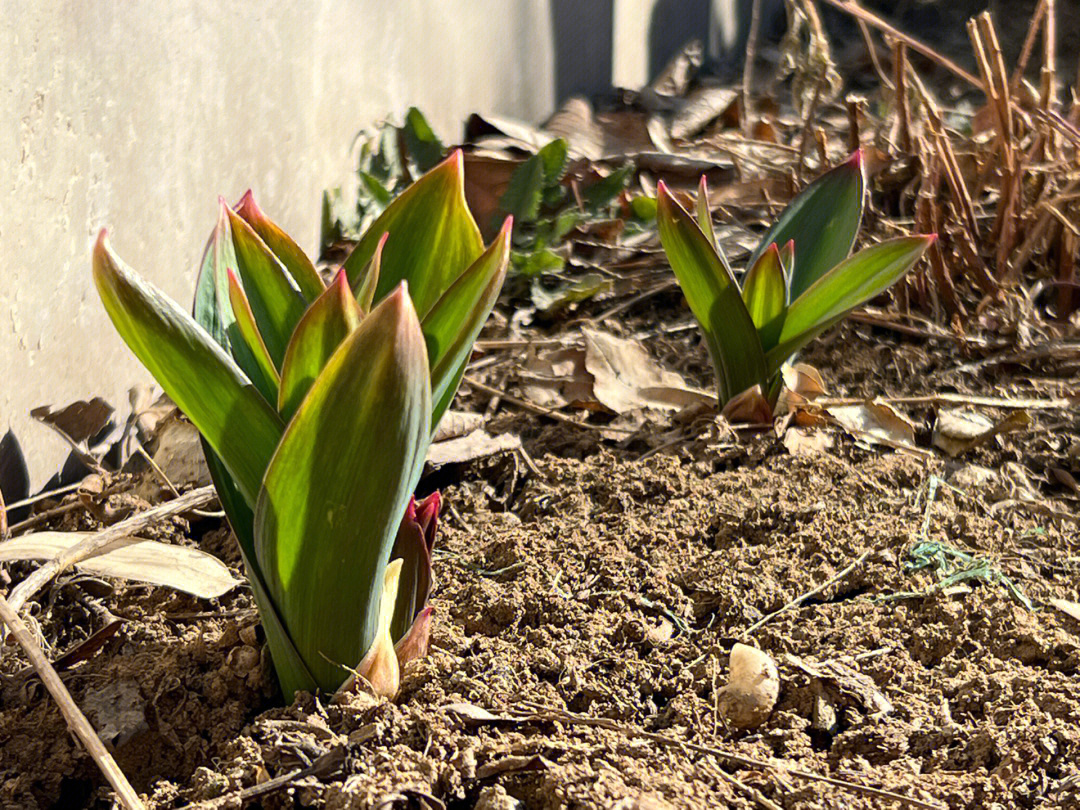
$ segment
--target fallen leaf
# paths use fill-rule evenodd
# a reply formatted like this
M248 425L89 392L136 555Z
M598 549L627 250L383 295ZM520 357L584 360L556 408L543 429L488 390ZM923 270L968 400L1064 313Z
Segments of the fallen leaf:
M156 425L154 448L151 458L174 487L188 486L204 486L211 483L210 473L207 466L199 431L176 411Z
M526 399L542 407L556 409L565 407L600 408L593 395L593 379L585 367L585 350L578 348L559 348L528 356L523 364L523 379L522 392Z
M76 568L87 573L165 586L206 599L217 598L240 584L220 560L198 549L167 544L135 537L130 537L117 542L104 551L76 564ZM0 562L25 560L52 560L93 533L45 531L21 536L0 544Z
M525 771L546 771L554 767L552 762L540 755L511 755L495 761L479 766L476 773L477 777L481 779L503 774Z
M619 338L604 332L582 328L585 344L584 368L591 375L593 382L592 391L597 401L616 414L622 414L640 408L653 408L665 410L679 410L699 402L716 401L710 395L692 388L677 373L661 368L638 341Z
M861 404L838 406L830 406L827 411L857 442L867 445L877 444L895 448L913 450L920 453L926 453L916 446L914 424L890 405L876 401L867 401Z
M832 686L842 696L855 700L873 717L892 713L894 709L893 705L877 686L873 679L853 668L854 659L835 658L823 661L814 661L789 653L784 656L786 663L796 667L812 677Z
M773 411L764 395L760 384L738 394L726 403L720 414L732 424L766 425L772 422L774 417Z
M430 444L425 463L434 467L470 461L496 454L515 450L522 445L518 436L506 433L493 436L479 428L464 436Z
M1030 416L1023 410L1013 411L1008 417L996 423L980 413L959 409L942 409L938 412L932 440L933 444L952 458L969 451L991 439L995 436L1024 429L1031 424Z
M809 456L818 455L831 449L833 445L833 437L828 433L818 430L809 430L798 427L791 427L784 433L783 444L790 454L794 456Z
M510 715L497 715L481 707L468 703L453 703L443 707L446 711L462 721L472 724L486 724L490 723L497 724L505 723L512 724L520 724L525 719Z
M815 399L827 393L819 371L814 367L804 363L797 363L793 365L785 363L781 369L783 385L777 400L776 413L781 414L792 412L806 405Z
M678 107L670 127L670 134L673 138L684 140L700 132L717 119L722 117L730 120L733 127L738 125L739 90L718 86L703 86L695 89Z
M1076 621L1080 623L1080 603L1057 598L1048 600L1050 604Z
M432 442L437 443L467 435L481 427L485 418L481 414L450 410L444 414L433 435Z
M136 682L132 680L112 680L100 686L88 686L80 702L83 709L92 722L97 733L105 742L117 746L122 745L148 729L145 712L146 703Z
M30 411L32 417L54 429L75 444L83 444L100 433L108 424L115 409L98 396L89 401L76 401L57 411L53 411L50 406L41 406Z

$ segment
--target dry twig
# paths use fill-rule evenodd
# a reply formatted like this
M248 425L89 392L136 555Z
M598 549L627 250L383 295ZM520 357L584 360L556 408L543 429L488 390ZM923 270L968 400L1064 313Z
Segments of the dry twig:
M78 707L57 673L31 635L28 629L19 617L17 611L4 597L0 595L0 618L20 645L58 706L70 729L83 745L115 791L120 804L127 810L143 810L144 805L135 791L98 736L93 727Z

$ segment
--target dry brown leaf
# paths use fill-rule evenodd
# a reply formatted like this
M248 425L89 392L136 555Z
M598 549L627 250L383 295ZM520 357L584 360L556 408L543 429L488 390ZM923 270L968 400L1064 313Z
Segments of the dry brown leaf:
M824 661L812 661L789 653L784 656L786 662L813 677L833 687L840 695L857 701L871 716L891 714L895 708L870 677L853 668L854 659L831 659Z
M760 385L756 385L738 394L726 403L720 414L732 424L742 424L761 425L771 423L774 416L773 411L764 395Z
M817 398L826 394L825 386L819 371L809 364L799 363L792 365L785 363L781 369L783 385L777 400L776 413L781 414L792 412Z
M540 755L512 755L477 767L476 777L482 779L503 774L527 771L546 771L554 767L553 763Z
M583 328L585 347L584 367L593 379L593 394L596 400L618 415L640 408L653 408L665 410L679 410L697 402L710 400L708 394L689 387L680 375L660 367L639 342L616 337L604 332Z
M444 414L436 429L432 438L432 443L437 443L460 437L465 436L481 427L485 418L480 414L449 410Z
M31 416L55 430L75 444L83 444L101 432L108 424L114 409L99 396L87 401L76 401L61 409L53 411L50 406L42 406L31 410Z
M511 715L497 715L481 707L468 703L454 703L442 707L449 713L461 721L471 724L497 724L501 723L518 724L525 720Z
M894 448L914 450L923 453L916 445L914 425L896 409L886 403L875 401L867 401L861 404L838 406L830 406L827 411L857 442L869 445L878 444Z
M784 433L783 442L785 447L792 456L809 456L818 455L828 451L833 447L833 438L830 434L820 430L809 430L798 427L791 427Z
M456 463L463 463L503 452L513 451L521 446L520 438L512 434L501 434L493 437L481 428L466 435L429 445L426 464L436 467Z
M969 451L991 439L995 436L1024 429L1031 424L1030 416L1023 410L1014 411L997 424L984 415L964 409L942 409L938 412L932 440L933 444L952 458Z
M560 348L528 356L523 364L523 377L522 394L531 402L542 407L556 409L570 406L598 409L599 405L594 398L592 377L585 368L585 350L578 348Z
M1075 602L1057 598L1049 599L1049 603L1058 610L1075 620L1080 623L1080 602Z
M194 548L176 546L135 537L131 537L118 542L103 552L77 563L75 567L87 573L165 586L206 599L217 598L240 584L221 561L209 554ZM0 561L7 562L23 560L52 560L93 533L44 531L18 537L0 544Z

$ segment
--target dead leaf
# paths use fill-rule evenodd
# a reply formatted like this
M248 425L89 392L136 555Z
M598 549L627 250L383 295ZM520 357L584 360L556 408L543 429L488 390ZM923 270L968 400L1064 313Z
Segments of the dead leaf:
M792 456L809 456L818 455L827 451L833 447L833 438L830 434L820 430L810 430L798 427L790 427L784 434L783 442L785 447Z
M764 395L760 385L756 385L738 394L726 403L720 414L732 424L740 424L761 425L770 424L774 417L773 411Z
M522 394L530 401L539 406L554 409L572 407L600 409L593 395L593 378L585 368L585 350L578 348L560 348L529 355L523 364L523 379Z
M86 690L80 702L83 709L92 722L99 737L106 742L116 746L122 745L148 729L145 712L146 703L136 682L132 680L112 680L99 687L91 685Z
M1049 603L1058 610L1064 613L1076 621L1080 623L1080 603L1057 598L1049 599Z
M156 428L154 453L150 456L174 487L191 486L204 486L211 483L210 473L206 462L200 435L194 425L176 411L159 423Z
M932 440L933 444L952 458L969 451L991 439L995 436L1024 429L1031 424L1030 416L1023 410L1014 411L1002 421L995 423L984 415L972 411L960 409L942 409L938 412Z
M861 404L838 406L831 406L826 410L858 443L869 445L877 444L900 449L913 450L921 454L926 453L916 446L915 428L911 421L890 405L877 401L867 401Z
M465 436L481 427L485 418L481 414L450 410L444 414L433 435L432 442L437 443L460 437Z
M468 703L454 703L442 707L449 713L453 715L458 719L469 724L521 724L525 719L511 715L497 715L481 707Z
M57 411L53 411L50 406L41 406L30 411L31 416L55 430L74 444L83 445L90 439L98 435L108 424L115 409L98 396L89 401L76 401Z
M737 126L740 91L731 88L718 86L704 86L696 89L679 105L671 123L670 132L671 137L682 140L689 138L701 132L715 120L722 117L736 119L732 126Z
M584 368L593 378L593 393L597 401L616 414L622 414L639 408L653 408L665 410L678 410L694 403L709 399L709 395L691 388L679 374L660 367L639 342L616 337L607 333L582 327L585 344Z
M218 598L241 583L219 559L198 549L167 544L135 537L131 537L117 542L106 550L76 564L76 568L87 573L165 586L206 599ZM45 531L17 537L0 544L0 561L7 562L23 560L52 560L93 533Z
M470 461L496 454L516 450L522 445L519 436L505 433L493 437L481 428L464 436L430 444L425 463L434 467Z
M476 773L477 777L481 779L508 773L513 773L525 771L546 771L554 767L553 763L540 755L511 755L495 761L479 766Z
M793 365L785 363L781 369L783 385L777 400L776 413L780 414L792 412L798 408L806 405L827 392L819 371L814 367L804 363L797 363Z
M801 658L788 652L784 657L787 663L832 687L842 696L856 701L872 716L879 716L892 713L894 709L893 705L870 677L853 668L854 659L848 657L831 659L819 662Z

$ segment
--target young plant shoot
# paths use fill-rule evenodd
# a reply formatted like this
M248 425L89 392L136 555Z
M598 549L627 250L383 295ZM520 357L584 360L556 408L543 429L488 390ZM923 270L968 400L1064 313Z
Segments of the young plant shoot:
M397 692L399 665L426 653L430 626L431 554L440 502L437 493L417 503L413 498L432 433L456 392L473 345L500 292L509 257L510 219L487 249L465 202L462 155L457 151L402 193L371 225L328 287L302 249L259 209L249 191L234 209L223 204L197 280L193 316L134 274L112 252L102 231L94 250L93 275L100 297L122 338L201 433L212 478L237 538L284 696L289 700L297 690L333 692L356 670L387 697Z
M662 182L659 186L657 215L662 245L706 341L715 370L721 407L738 395L756 387L773 404L778 393L781 367L813 338L842 319L848 312L889 288L914 265L937 236L919 235L889 239L851 255L863 211L865 190L861 154L857 151L852 158L815 180L792 201L752 253L740 288L713 232L704 178L699 189L695 217L683 208Z

